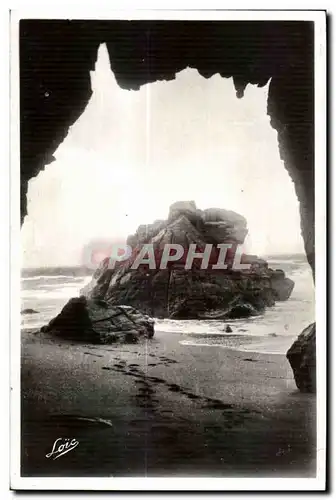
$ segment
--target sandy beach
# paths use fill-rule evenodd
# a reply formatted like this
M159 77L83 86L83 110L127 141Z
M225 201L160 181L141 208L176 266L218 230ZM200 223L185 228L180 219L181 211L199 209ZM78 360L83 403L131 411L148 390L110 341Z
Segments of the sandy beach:
M297 390L289 364L284 355L270 355L242 352L211 346L186 346L179 343L183 336L177 333L157 332L152 340L132 345L83 345L24 330L22 334L22 476L194 476L221 477L248 476L315 477L315 397ZM45 457L51 451L54 443L59 437L75 439L80 443L76 448L55 460Z

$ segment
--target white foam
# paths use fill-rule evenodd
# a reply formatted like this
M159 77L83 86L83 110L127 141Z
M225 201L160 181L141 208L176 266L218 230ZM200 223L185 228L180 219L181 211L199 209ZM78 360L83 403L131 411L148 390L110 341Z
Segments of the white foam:
M38 276L23 277L22 276L21 281L35 281L43 279L47 280L52 279L64 279L79 280L83 280L84 278L85 277L81 276L61 275L36 275Z

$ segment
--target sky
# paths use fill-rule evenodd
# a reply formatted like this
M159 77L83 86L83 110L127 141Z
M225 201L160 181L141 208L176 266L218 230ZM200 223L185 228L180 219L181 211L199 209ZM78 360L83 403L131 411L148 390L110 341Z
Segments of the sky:
M196 69L187 68L176 75L175 80L158 82L144 85L137 91L120 89L111 69L106 45L99 46L95 70L91 72L92 96L85 110L54 154L56 160L28 182L28 212L21 230L23 267L71 266L83 264L83 248L92 241L101 240L123 241L140 226L168 216L169 204L181 200L194 200L199 208L219 207L238 212L247 219L249 233L246 239L246 251L260 255L304 252L300 230L299 207L293 184L279 156L276 131L271 128L267 108L268 85L262 88L250 85L246 88L244 99L237 99L232 79L224 79L218 74L206 80Z

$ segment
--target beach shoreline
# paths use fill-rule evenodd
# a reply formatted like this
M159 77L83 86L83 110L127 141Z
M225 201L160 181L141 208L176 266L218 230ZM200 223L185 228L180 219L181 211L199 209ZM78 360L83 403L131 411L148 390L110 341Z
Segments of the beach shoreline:
M153 339L130 345L96 345L75 343L27 330L22 330L21 386L22 416L22 476L83 476L87 477L108 476L141 476L268 477L314 477L316 448L315 437L316 400L314 395L301 393L297 390L289 363L284 355L237 351L216 346L181 345L183 334L156 331ZM76 439L79 444L75 449L56 460L46 458L58 438Z

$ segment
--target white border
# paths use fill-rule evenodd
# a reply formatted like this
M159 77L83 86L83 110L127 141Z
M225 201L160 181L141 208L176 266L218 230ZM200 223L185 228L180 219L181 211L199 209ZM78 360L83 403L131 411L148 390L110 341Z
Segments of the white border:
M243 21L264 21L276 20L303 21L316 21L325 19L325 13L321 10L310 11L308 10L301 11L291 10L278 11L272 10L239 10L197 10L141 9L133 10L104 8L98 12L94 9L81 8L77 7L59 7L51 6L47 8L43 7L35 7L23 8L18 11L12 9L12 18L15 23L20 19L69 19L73 20L77 19L84 20L181 20L232 21L236 20Z
M12 388L11 409L11 489L48 490L92 490L137 491L141 490L184 491L236 491L323 491L325 487L325 442L326 420L326 315L325 311L326 297L326 263L325 259L326 241L326 212L325 208L326 188L326 58L325 12L321 11L222 11L116 10L106 9L97 13L97 9L51 7L47 9L33 7L12 12L11 21L11 197L11 325L12 332L20 332L20 304L17 299L20 295L20 258L19 253L20 217L18 200L20 193L19 167L20 163L19 152L20 123L19 118L19 84L18 21L23 18L48 19L127 19L206 20L308 20L315 21L315 163L317 167L315 173L316 221L316 281L317 353L317 375L318 389L317 410L318 431L317 436L319 465L316 478L168 478L86 478L20 478L20 386L20 336L12 333L11 346L11 384Z

